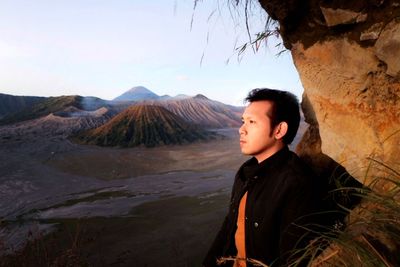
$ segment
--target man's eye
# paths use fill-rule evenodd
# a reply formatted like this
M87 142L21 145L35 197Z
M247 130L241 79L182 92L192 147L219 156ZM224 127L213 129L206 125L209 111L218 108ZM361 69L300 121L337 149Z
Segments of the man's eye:
M253 120L249 120L250 125L251 124L255 123L255 121Z

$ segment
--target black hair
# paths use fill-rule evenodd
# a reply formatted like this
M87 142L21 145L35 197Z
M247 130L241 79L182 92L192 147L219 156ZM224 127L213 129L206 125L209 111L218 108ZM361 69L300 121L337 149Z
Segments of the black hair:
M272 108L271 113L266 115L270 117L271 121L271 128L273 128L281 122L285 122L288 124L288 128L287 132L283 138L283 142L287 145L291 143L296 135L297 131L299 127L300 119L299 102L296 96L290 92L273 89L263 88L258 88L250 91L248 95L244 100L248 102L262 101L264 100L272 102Z

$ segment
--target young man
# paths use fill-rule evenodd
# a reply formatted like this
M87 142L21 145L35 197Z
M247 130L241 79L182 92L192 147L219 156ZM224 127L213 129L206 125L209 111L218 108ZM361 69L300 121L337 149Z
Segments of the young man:
M292 94L284 91L269 89L253 89L246 99L250 104L246 108L242 117L243 123L239 130L240 136L240 147L243 154L253 156L239 168L234 181L229 210L224 222L203 263L205 267L217 266L217 259L224 257L236 257L235 262L229 261L222 266L248 267L253 266L248 260L251 259L259 261L270 266L279 266L286 265L295 259L293 252L297 249L304 247L308 243L306 226L308 215L313 212L316 199L316 193L314 187L314 178L310 171L296 155L288 149L288 145L293 141L298 129L300 118L298 99Z

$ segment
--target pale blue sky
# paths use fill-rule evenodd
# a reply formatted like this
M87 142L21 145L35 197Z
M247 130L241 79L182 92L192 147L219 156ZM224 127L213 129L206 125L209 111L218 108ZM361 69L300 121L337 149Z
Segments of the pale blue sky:
M250 89L258 87L269 87L286 89L301 97L302 87L289 52L276 58L275 40L255 54L251 50L247 51L239 63L235 48L248 40L243 17L234 15L234 20L230 14L224 0L209 0L199 1L194 16L192 29L190 29L194 0L154 0L148 1L128 0L0 0L0 93L20 95L54 96L75 94L112 99L134 86L143 85L159 95L168 94L172 96L179 94L195 95L200 92L213 99L236 105L242 104L242 100ZM255 15L251 20L253 34L261 30L263 13L261 9L253 8Z

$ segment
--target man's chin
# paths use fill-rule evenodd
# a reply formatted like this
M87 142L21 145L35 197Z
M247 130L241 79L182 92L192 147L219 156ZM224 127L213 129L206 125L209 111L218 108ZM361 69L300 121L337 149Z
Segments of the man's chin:
M250 156L252 155L250 152L244 149L241 149L241 152L243 155Z

